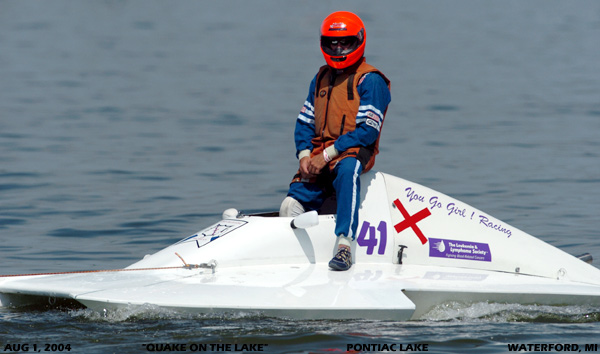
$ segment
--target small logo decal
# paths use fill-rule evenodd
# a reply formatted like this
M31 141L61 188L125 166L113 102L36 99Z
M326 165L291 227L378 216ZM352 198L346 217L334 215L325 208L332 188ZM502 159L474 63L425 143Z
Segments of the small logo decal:
M229 233L243 226L247 223L246 221L229 219L227 220L223 220L207 228L176 243L177 244L188 242L195 242L197 247L199 248Z
M346 31L347 29L347 27L345 23L341 22L334 22L336 23L332 23L329 28L329 31Z
M468 241L464 241L443 239L430 238L430 243L429 256L443 258L468 260L490 262L492 261L492 257L489 245L485 243L481 243Z
M371 111L367 111L366 114L366 116L375 121L378 123L380 122L380 117L378 115Z

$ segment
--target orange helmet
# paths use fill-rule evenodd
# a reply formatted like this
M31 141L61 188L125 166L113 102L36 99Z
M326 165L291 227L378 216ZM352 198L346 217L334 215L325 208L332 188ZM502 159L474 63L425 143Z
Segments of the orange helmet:
M328 65L336 69L344 69L356 63L363 57L365 48L366 36L366 32L362 20L354 13L343 11L339 11L331 14L325 18L321 26L320 32L321 36L321 50Z

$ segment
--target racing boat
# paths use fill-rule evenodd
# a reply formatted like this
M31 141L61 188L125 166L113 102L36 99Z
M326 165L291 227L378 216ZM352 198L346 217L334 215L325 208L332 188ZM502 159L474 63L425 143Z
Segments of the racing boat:
M437 305L452 302L492 302L555 305L600 305L600 270L584 260L567 253L460 201L426 187L388 174L372 171L361 176L362 190L358 235L352 247L353 265L349 271L333 271L326 266L336 250L334 231L336 215L329 213L312 211L293 218L280 216L276 213L244 215L233 209L224 212L222 220L123 269L64 273L0 276L0 302L3 307L14 307L69 299L101 313L129 307L153 306L191 313L255 312L267 316L308 319L340 319L353 318L395 320L419 319Z

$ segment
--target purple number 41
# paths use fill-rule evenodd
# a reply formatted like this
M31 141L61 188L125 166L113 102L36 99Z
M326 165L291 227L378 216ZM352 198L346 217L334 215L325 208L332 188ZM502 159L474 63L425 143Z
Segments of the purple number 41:
M376 229L374 226L370 226L370 222L364 221L359 234L357 240L358 245L362 247L367 247L367 254L372 255L377 244L379 244L378 250L377 254L384 255L387 242L387 225L385 221L381 221ZM377 230L379 233L379 239L377 236Z

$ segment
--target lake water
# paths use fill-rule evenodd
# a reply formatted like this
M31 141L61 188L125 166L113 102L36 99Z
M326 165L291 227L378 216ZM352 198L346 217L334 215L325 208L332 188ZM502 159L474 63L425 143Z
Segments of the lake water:
M0 1L0 274L121 268L218 220L222 211L233 206L246 212L277 210L296 167L292 134L295 120L307 94L308 84L323 61L318 46L318 27L328 13L341 9L357 12L367 25L367 59L391 78L393 100L388 112L376 168L447 193L572 254L588 252L600 260L600 3L595 1L426 1L302 1L290 2L258 1L4 1ZM344 352L349 344L427 344L431 353L504 353L510 343L600 344L600 308L503 305L482 303L469 305L447 304L430 313L425 320L409 322L365 321L291 321L241 313L218 316L185 316L151 308L103 317L88 310L54 311L0 309L0 351L8 344L68 344L74 353L143 353L160 344L261 344L271 353Z

